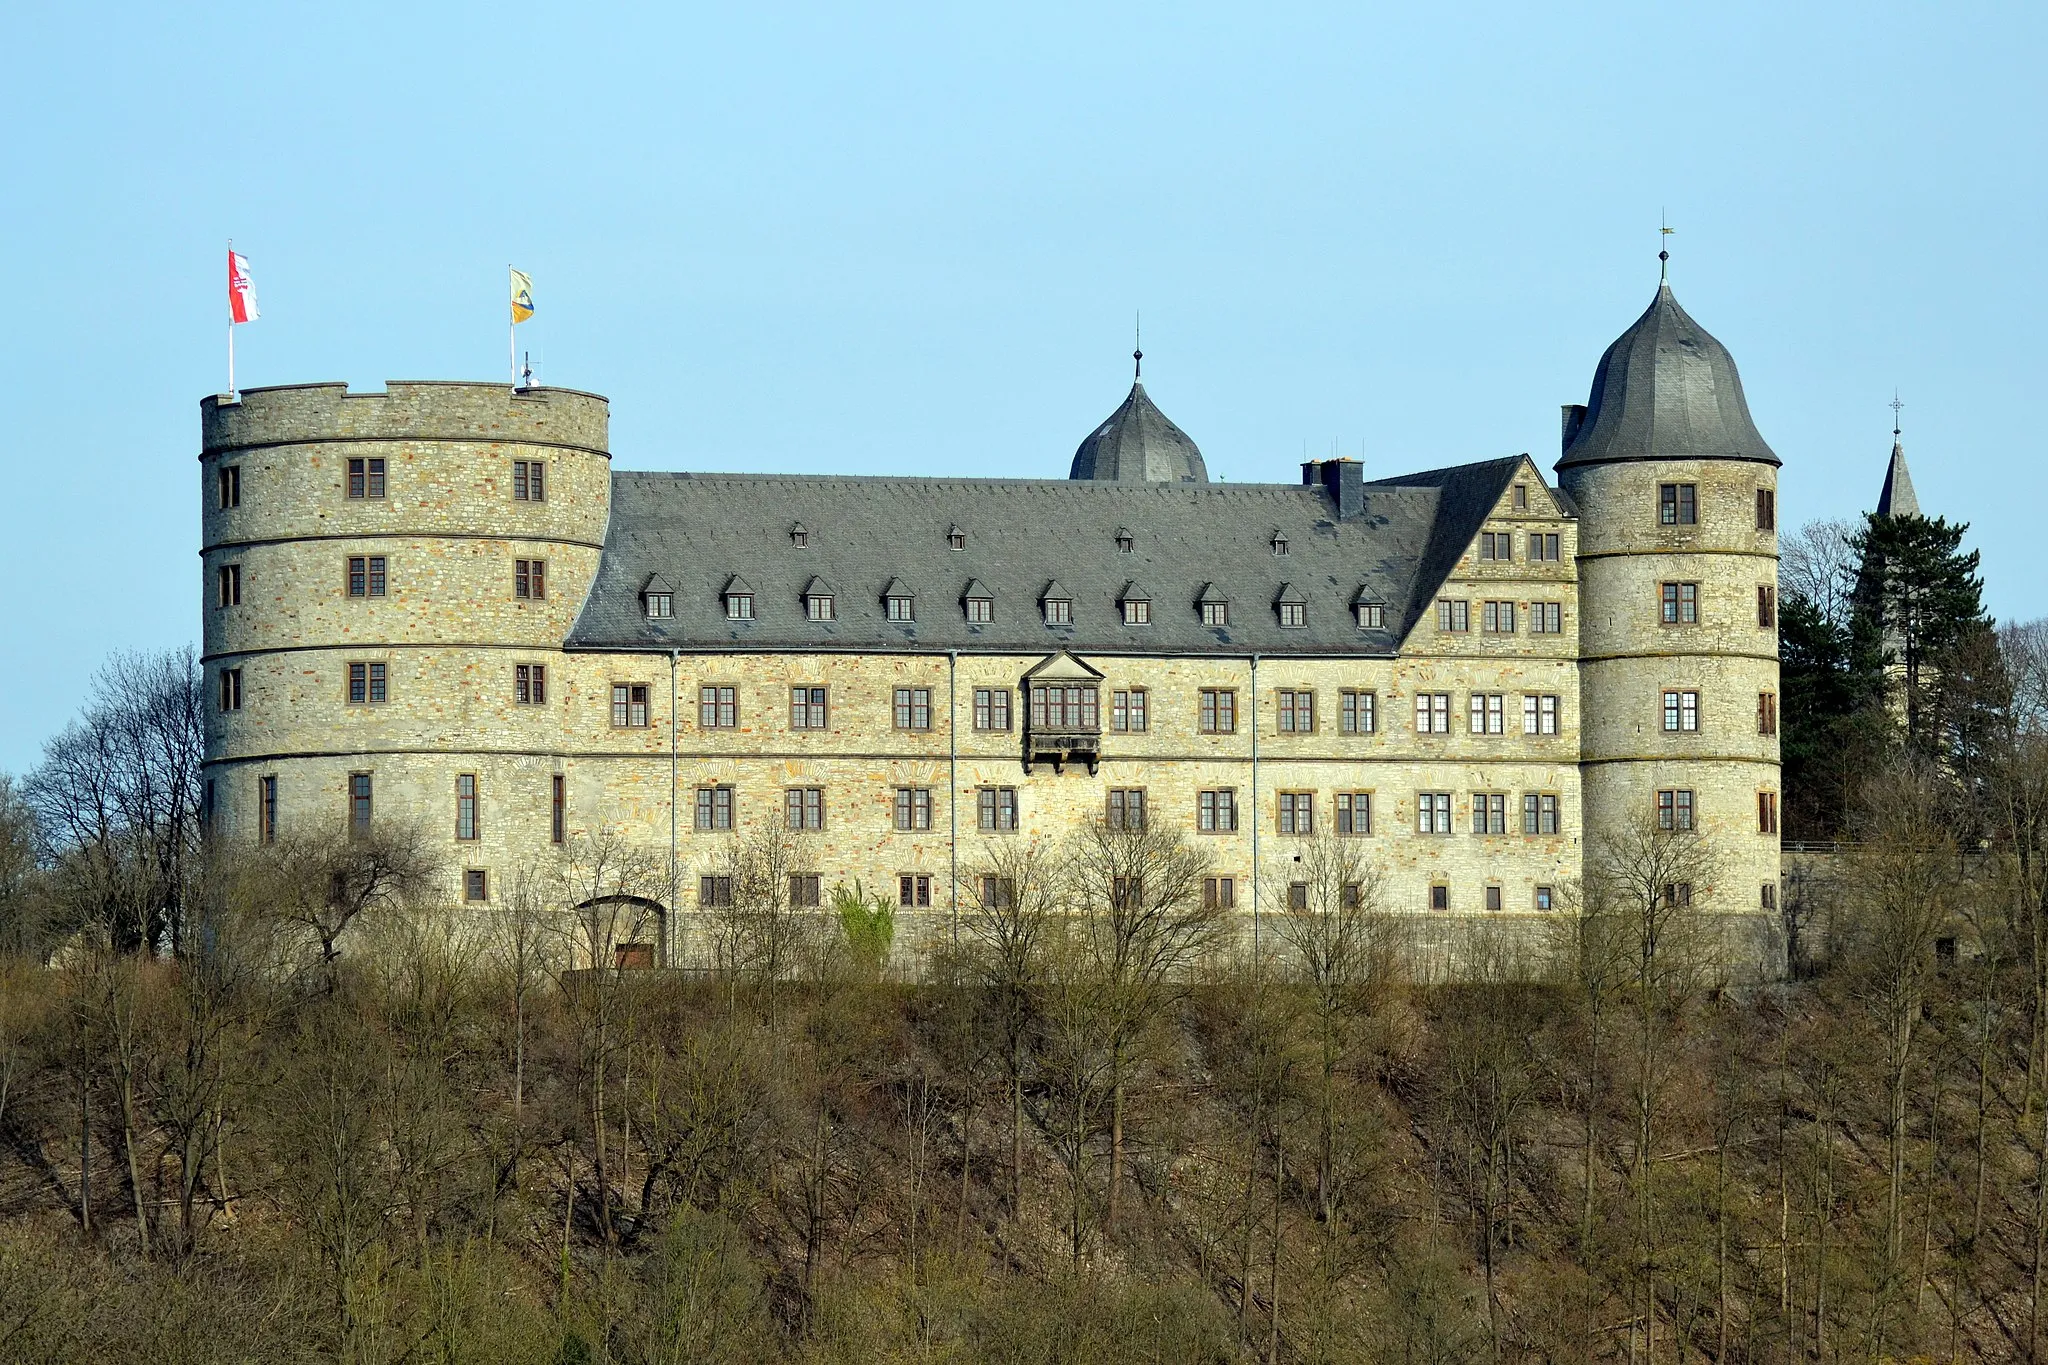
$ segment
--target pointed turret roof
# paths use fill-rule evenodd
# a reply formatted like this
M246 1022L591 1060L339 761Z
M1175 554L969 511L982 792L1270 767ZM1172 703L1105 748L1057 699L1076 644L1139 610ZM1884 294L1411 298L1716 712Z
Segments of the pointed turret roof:
M1135 382L1127 398L1075 451L1069 479L1139 483L1208 483L1205 465L1197 445L1157 408L1147 394L1141 382Z
M1901 441L1896 431L1895 438L1876 510L1879 516L1922 516L1921 510L1910 475Z
M1779 459L1758 432L1751 417L1732 355L1681 308L1667 283L1660 283L1655 299L1642 316L1606 349L1597 367L1583 418L1571 435L1557 467L1620 461L1672 458L1738 459L1780 465Z

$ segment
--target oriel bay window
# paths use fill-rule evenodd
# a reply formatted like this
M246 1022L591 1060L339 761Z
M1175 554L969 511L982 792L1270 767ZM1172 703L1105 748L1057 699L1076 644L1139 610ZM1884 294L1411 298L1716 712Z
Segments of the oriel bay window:
M1098 690L1094 685L1082 684L1034 683L1030 688L1031 723L1034 729L1072 729L1091 730L1099 727Z

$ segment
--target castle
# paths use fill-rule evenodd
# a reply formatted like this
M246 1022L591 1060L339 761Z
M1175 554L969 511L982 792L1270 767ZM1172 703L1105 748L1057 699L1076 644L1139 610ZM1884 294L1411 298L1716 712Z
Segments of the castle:
M839 882L886 886L906 916L940 921L957 910L994 841L1061 837L1086 818L1174 823L1212 854L1204 897L1247 915L1274 908L1302 838L1329 832L1365 841L1386 905L1440 940L1482 920L1534 926L1555 915L1603 830L1698 828L1719 853L1714 908L1750 926L1751 965L1770 971L1779 873L1776 456L1753 425L1732 358L1661 286L1649 307L1600 357L1586 404L1566 406L1554 486L1527 454L1369 480L1355 460L1310 461L1297 484L1213 484L1198 449L1138 384L1078 448L1067 479L842 477L613 472L604 397L562 389L400 381L363 395L334 384L261 388L201 402L207 803L214 830L246 840L411 819L444 845L459 897L489 911L521 864L595 830L614 831L668 861L671 890L621 961L674 960L698 915L730 896L722 851L748 830L798 831L810 866L790 873L791 898L813 904Z

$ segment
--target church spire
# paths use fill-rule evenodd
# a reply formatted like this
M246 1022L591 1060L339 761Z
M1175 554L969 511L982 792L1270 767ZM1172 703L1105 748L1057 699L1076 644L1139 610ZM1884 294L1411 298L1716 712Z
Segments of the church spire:
M1891 406L1894 412L1894 442L1876 509L1877 515L1886 517L1922 515L1903 451L1899 413L1903 406L1896 393Z

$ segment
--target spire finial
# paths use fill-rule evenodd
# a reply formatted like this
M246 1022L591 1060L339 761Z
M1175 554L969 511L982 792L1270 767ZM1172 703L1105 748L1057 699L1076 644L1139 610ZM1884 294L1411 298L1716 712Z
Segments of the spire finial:
M1895 397L1889 405L1894 412L1894 425L1893 434L1896 442L1901 433L1900 412L1904 405L1899 396L1898 391L1895 387Z
M1668 225L1664 211L1660 208L1660 249L1658 256L1660 263L1660 285L1668 282L1668 265L1669 255L1668 248L1664 246L1663 239L1676 231Z
M1134 314L1134 383L1141 382L1142 376L1142 316L1140 311Z

